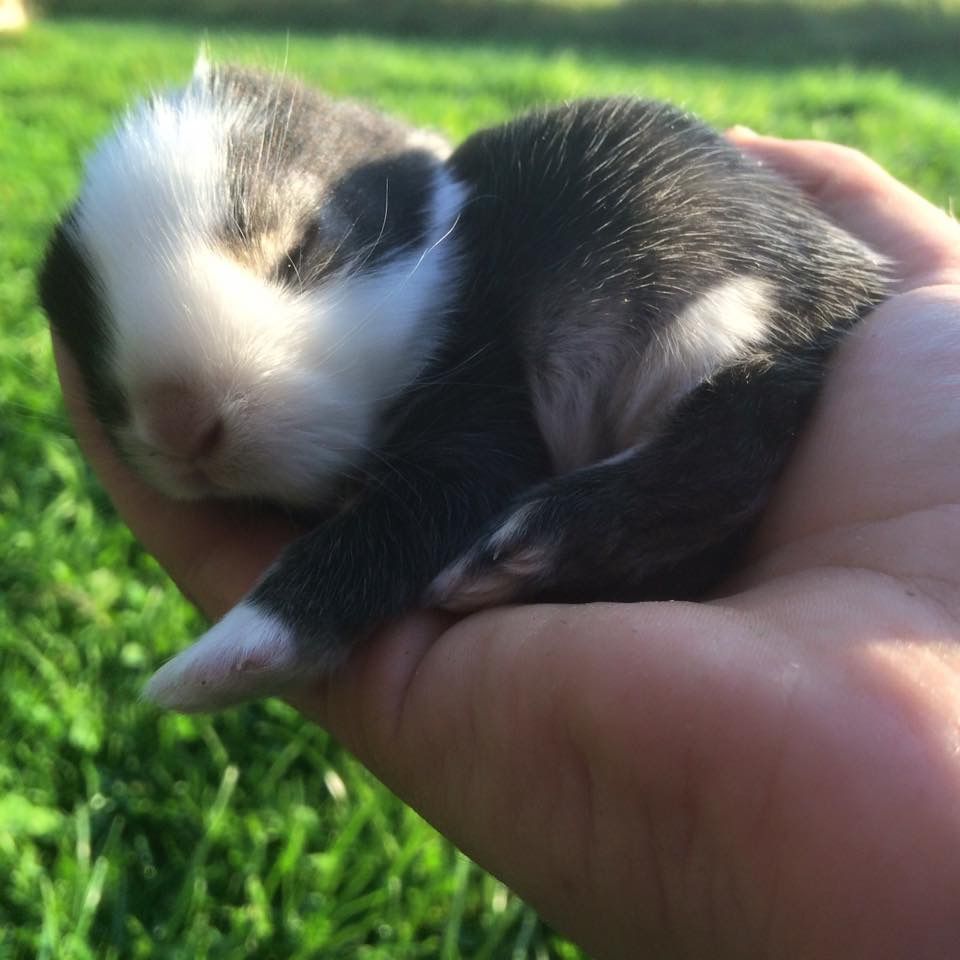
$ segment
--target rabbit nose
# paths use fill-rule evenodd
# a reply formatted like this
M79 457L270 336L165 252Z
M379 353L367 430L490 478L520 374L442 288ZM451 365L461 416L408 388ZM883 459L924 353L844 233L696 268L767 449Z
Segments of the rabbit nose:
M197 460L212 454L223 440L224 423L215 403L201 392L178 383L154 386L145 395L143 401L143 426L146 439L161 452L180 459Z

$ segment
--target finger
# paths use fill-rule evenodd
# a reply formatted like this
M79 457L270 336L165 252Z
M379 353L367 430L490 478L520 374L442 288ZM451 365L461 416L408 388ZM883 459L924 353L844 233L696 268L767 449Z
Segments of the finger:
M902 592L832 571L804 593L789 592L779 616L757 599L732 607L686 604L550 606L504 609L469 618L443 633L442 621L424 618L404 622L297 703L328 726L372 771L479 863L503 879L551 922L598 956L632 956L641 942L652 956L699 955L718 943L770 942L769 916L783 904L800 904L797 915L778 922L780 942L771 953L785 956L815 909L820 929L810 953L830 957L862 910L862 900L893 905L915 889L907 914L913 920L887 927L881 910L877 929L858 930L856 956L900 956L914 937L955 931L955 860L940 850L957 835L954 805L940 802L953 774L940 765L941 718L914 715L902 725L896 681L880 690L873 653L886 640L896 648L903 628ZM722 890L736 889L735 909L715 885L690 887L690 877L723 877ZM813 643L796 643L805 619L812 624ZM876 825L906 823L909 831L878 829Z
M296 531L294 525L281 516L226 503L183 503L170 500L148 486L119 459L103 429L90 412L80 372L65 346L53 335L53 347L65 403L82 450L117 509L135 535L166 569L182 591L211 618L219 617L243 596Z
M358 647L339 671L327 677L318 678L285 695L285 699L310 719L332 730L360 756L368 759L378 768L384 768L380 758L385 747L389 757L396 758L387 737L396 717L402 712L405 693L431 648L456 622L456 617L435 611L420 611L382 628L366 643Z
M925 288L898 296L884 304L840 346L815 411L788 464L751 546L755 559L787 548L805 557L823 535L846 529L856 539L866 526L922 514L960 501L960 475L955 467L960 455L960 399L956 372L960 366L960 290L945 287ZM895 570L916 548L931 562L944 563L938 577L945 583L952 580L956 564L927 541L908 543L909 549L877 553L863 540L861 562L869 566L888 564ZM950 538L950 525L941 528L940 535Z
M641 930L655 943L660 864L653 855L660 812L678 829L674 813L690 803L703 811L692 795L713 785L696 781L690 769L707 770L691 757L721 754L730 744L754 759L773 749L770 724L747 720L728 734L717 723L725 701L739 712L753 668L743 661L766 657L759 640L744 647L742 620L693 604L651 604L634 607L606 605L504 609L469 618L443 633L445 620L433 615L414 618L381 635L337 675L290 699L304 712L323 723L379 777L465 851L535 904L542 914L599 955L627 955ZM735 777L725 781L738 796L718 801L751 815L752 776L738 782ZM589 917L612 918L598 930ZM637 807L650 811L647 821L637 821ZM779 697L776 682L759 685Z
M932 284L960 282L960 227L955 220L898 181L867 156L851 148L819 141L790 141L759 135L742 128L735 128L726 134L739 147L799 185L828 216L894 262L896 275L904 290Z

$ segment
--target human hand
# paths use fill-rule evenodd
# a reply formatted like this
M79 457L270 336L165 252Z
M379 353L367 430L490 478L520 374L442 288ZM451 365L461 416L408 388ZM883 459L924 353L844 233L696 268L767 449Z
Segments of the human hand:
M505 880L557 926L598 956L948 957L960 940L960 662L956 557L960 543L960 391L960 228L860 156L830 145L791 143L737 134L738 143L800 182L828 213L896 262L899 290L841 349L816 416L758 533L750 566L715 602L499 609L459 622L424 613L382 632L334 678L299 697L296 705L343 740L372 770L476 860ZM206 613L216 617L237 600L294 531L277 517L240 521L232 507L170 504L124 470L74 399L80 441L128 523ZM66 360L63 369L68 396L77 381Z
M333 680L297 700L301 709L333 731L389 785L481 864L495 872L594 955L632 957L948 957L960 942L960 638L957 557L960 553L960 281L960 228L863 157L833 145L785 142L738 133L737 143L801 183L824 210L890 258L900 279L896 294L851 337L837 358L821 405L756 539L750 567L712 603L526 607L492 611L453 625L425 618L386 633Z

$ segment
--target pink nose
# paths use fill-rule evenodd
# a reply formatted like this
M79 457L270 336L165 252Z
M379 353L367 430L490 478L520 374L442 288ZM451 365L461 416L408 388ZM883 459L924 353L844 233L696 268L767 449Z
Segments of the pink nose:
M142 411L147 439L162 452L181 459L197 460L214 452L222 438L224 426L216 404L208 397L177 382L155 386L144 395Z

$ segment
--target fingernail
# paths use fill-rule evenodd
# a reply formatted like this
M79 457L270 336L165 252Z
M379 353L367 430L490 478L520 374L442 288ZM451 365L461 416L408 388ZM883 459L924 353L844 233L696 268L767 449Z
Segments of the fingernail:
M754 130L744 125L737 124L727 129L726 135L737 138L746 139L755 138L759 136Z

